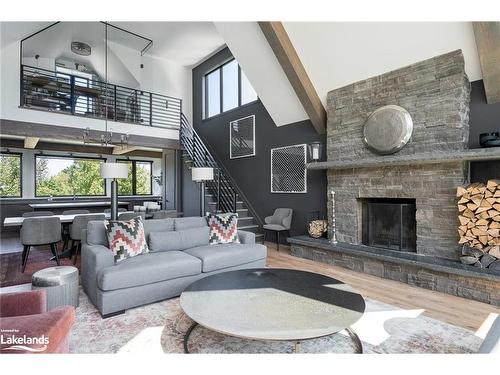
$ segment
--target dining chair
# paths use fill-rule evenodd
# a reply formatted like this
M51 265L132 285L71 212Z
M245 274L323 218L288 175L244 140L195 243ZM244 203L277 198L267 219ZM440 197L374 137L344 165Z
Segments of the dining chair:
M76 264L79 251L81 253L81 248L82 230L87 229L88 222L93 221L104 221L106 218L104 214L94 214L92 215L79 215L75 216L72 223L69 228L70 237L71 241L71 256L74 256L73 264Z
M22 217L32 217L49 216L54 216L54 213L50 211L32 211L30 212L26 212L22 214Z
M265 243L267 231L272 231L276 233L276 237L277 251L279 251L280 235L281 232L287 232L289 237L290 233L291 224L293 213L293 209L289 208L277 208L272 215L265 218L265 225L263 225L264 233L264 243Z
M59 217L30 217L32 218L27 218L23 221L20 232L20 240L23 245L22 262L22 273L24 273L28 259L31 247L34 246L49 245L51 251L55 258L57 265L60 265L57 250L57 244L61 239L61 223Z
M121 221L126 221L131 220L136 217L140 216L144 221L146 217L146 213L144 212L126 212L118 215L118 220Z
M62 251L64 252L66 249L68 245L70 237L69 233L69 229L70 223L62 223L62 230L63 246ZM90 211L86 209L69 209L71 210L66 210L62 212L62 215L75 215L86 214L90 214Z

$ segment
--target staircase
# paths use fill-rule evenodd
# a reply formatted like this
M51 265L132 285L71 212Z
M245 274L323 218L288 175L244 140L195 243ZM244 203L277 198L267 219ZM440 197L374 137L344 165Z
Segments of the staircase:
M249 231L256 233L256 242L263 242L262 220L258 216L250 204L222 164L214 157L214 153L210 151L183 114L181 116L180 139L181 148L183 149L182 156L184 163L190 167L209 167L214 168L214 181L206 181L205 196L206 204L205 211L217 213L230 212L234 212L238 214L238 229Z

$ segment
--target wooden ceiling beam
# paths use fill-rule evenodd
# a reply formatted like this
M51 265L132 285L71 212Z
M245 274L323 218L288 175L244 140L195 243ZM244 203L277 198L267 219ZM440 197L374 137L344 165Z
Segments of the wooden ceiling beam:
M52 151L70 153L104 155L111 155L114 148L94 145L83 145L68 144L47 142L39 141L35 148L36 150L45 151ZM149 150L139 150L128 152L127 156L131 156L153 158L162 158L162 152ZM23 140L0 138L0 144L2 148L13 148L20 149L24 148Z
M326 120L327 118L325 109L288 35L282 23L280 22L259 22L260 27L269 44L305 110L317 132L322 135L326 132Z
M482 73L486 96L487 102L489 104L500 102L500 22L473 22L473 27Z
M113 147L113 155L120 155L127 154L134 151L138 150L139 148L138 146L126 145L122 146L117 146Z
M24 148L29 149L34 149L38 143L40 138L36 137L26 137L24 140Z

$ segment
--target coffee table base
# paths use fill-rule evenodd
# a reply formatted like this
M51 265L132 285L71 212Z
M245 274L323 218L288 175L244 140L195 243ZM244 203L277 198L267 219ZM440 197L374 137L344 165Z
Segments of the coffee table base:
M363 349L361 341L356 333L350 328L346 328L345 330L349 335L354 342L356 347L356 354L363 354ZM185 334L183 344L184 349L184 353L189 354L188 340L192 332L198 325L195 321L188 329ZM300 341L296 341L294 347L294 352L296 353L300 351Z

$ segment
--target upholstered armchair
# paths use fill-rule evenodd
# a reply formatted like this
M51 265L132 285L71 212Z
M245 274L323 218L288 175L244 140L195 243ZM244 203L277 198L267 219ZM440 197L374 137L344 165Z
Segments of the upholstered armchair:
M268 231L272 231L276 233L276 239L277 249L279 252L280 234L282 232L287 232L288 236L291 235L289 231L291 227L292 218L293 214L293 209L287 208L277 208L272 215L265 218L265 225L263 226L264 232L264 243L266 240L266 236Z
M68 353L70 331L75 319L75 309L71 306L64 306L58 307L48 312L46 310L46 296L44 288L39 290L13 293L0 293L0 326L3 331L3 340L0 346L0 353L5 354L29 354L38 353L42 354L55 353ZM29 338L38 339L37 343L30 344L26 343L10 343L9 340L14 337L19 338L25 336Z

